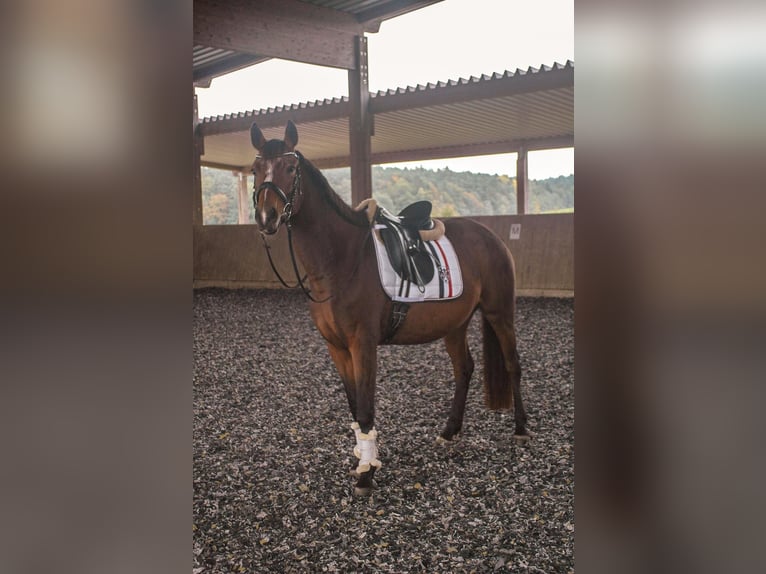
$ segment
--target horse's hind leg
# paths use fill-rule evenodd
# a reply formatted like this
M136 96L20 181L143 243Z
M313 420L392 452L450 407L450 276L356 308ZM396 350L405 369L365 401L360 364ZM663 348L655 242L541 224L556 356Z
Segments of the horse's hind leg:
M511 379L514 399L514 412L515 424L514 441L518 444L525 444L529 439L529 435L526 428L527 418L526 412L523 404L520 387L521 374L521 370L519 358L515 343L515 334L513 335L514 343L509 371L511 375Z
M515 426L514 441L518 444L522 444L530 439L526 429L527 417L521 394L521 369L512 312L496 314L487 311L483 311L485 317L490 324L501 347L505 363L505 367L509 377L513 396Z
M440 438L448 441L452 440L461 430L464 416L465 406L470 381L474 368L474 362L471 356L466 335L470 320L463 325L445 337L446 348L452 362L456 386L449 417Z

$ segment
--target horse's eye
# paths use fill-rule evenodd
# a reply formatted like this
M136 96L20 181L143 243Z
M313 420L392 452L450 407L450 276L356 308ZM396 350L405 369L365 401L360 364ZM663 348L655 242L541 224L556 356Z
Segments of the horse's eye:
M291 165L290 164L287 168L288 175L289 174L293 174L296 170L295 171L295 166Z

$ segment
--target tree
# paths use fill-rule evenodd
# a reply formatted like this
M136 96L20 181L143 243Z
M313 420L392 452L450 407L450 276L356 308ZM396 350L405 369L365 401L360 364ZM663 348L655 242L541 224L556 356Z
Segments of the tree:
M203 224L238 224L238 178L229 171L202 167L202 188Z
M456 172L449 169L431 170L420 168L403 168L372 166L373 197L390 212L397 213L413 201L426 200L433 202L433 214L440 217L484 215L504 215L516 213L516 178L505 175L494 175L465 172ZM528 203L531 214L574 208L574 174L541 180L529 180ZM332 188L348 203L351 196L350 168L322 170ZM217 185L232 191L225 191L232 199L233 212L227 222L236 223L236 180L226 172L220 172L225 178Z

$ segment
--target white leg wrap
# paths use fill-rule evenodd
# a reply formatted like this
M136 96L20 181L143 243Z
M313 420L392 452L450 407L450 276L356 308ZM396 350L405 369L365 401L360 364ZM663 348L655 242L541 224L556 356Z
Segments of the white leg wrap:
M373 427L368 434L362 433L358 423L354 422L351 426L355 433L357 444L354 450L354 455L360 459L356 472L361 473L369 471L371 466L377 468L381 468L382 464L378 457L378 452L376 442L377 432Z

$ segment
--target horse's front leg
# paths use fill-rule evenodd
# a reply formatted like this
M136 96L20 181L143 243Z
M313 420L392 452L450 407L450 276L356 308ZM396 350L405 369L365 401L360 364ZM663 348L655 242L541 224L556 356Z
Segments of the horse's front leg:
M351 354L348 349L338 347L328 342L327 346L334 363L343 383L352 416L356 420L356 393L353 364Z
M356 390L356 411L354 415L355 421L352 426L356 436L356 446L353 453L359 460L356 470L358 477L354 492L357 495L368 495L372 491L374 471L382 465L378 457L377 440L377 433L374 427L375 409L375 394L377 363L377 345L375 341L368 337L356 339L351 346L351 352Z

